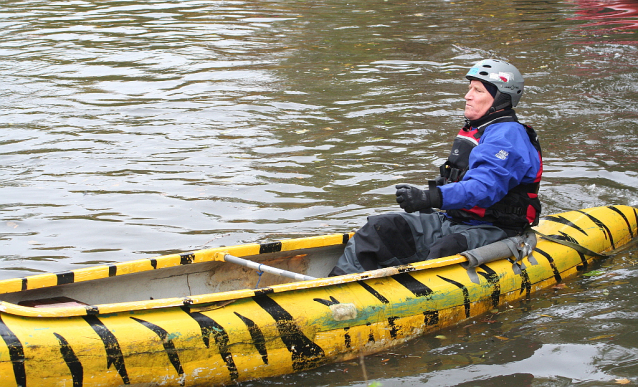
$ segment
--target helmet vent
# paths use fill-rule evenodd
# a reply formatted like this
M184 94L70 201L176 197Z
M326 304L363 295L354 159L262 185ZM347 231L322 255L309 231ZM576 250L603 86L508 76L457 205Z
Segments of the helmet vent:
M492 66L488 64L483 65L484 68L491 68Z
M478 74L485 76L488 76L489 75L488 72L482 71Z

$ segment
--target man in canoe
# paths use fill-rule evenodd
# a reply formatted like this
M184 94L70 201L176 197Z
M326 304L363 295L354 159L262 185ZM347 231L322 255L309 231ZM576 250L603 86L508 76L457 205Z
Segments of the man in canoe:
M407 184L396 184L396 201L405 212L383 214L369 217L367 222L348 243L343 254L329 275L334 276L399 265L452 255L522 233L525 228L538 223L541 205L537 195L542 173L541 148L535 131L530 127L519 123L514 110L522 95L524 79L516 67L504 61L488 59L476 63L466 74L469 83L464 114L467 123L456 136L447 160L440 168L441 174L436 180L428 182L428 189L423 189ZM432 211L434 207L445 211Z

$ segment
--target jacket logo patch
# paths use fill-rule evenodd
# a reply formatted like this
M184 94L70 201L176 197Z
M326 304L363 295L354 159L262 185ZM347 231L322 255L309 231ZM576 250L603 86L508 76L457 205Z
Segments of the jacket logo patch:
M503 160L507 159L507 158L509 154L507 151L501 150L496 154L495 155L498 159Z

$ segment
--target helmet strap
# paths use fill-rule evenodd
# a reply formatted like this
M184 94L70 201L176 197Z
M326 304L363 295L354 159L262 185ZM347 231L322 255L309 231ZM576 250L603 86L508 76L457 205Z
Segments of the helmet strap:
M501 93L500 91L497 91L495 96L494 97L494 101L491 108L488 111L488 113L493 113L493 112L512 107L511 98L508 94Z
M512 109L511 98L509 95L502 93L497 90L494 97L494 101L492 105L484 115L480 118L476 120L472 121L466 119L466 123L474 126L475 122L485 118L498 111L505 109Z

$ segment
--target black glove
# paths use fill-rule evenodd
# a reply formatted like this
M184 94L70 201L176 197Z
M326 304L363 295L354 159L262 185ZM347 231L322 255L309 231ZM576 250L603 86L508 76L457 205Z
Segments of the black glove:
M433 207L441 207L441 195L436 187L437 192L430 192L430 190L422 190L414 186L407 184L398 184L395 188L397 189L396 194L396 200L402 209L409 213L417 211L425 211L429 210Z

